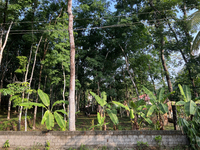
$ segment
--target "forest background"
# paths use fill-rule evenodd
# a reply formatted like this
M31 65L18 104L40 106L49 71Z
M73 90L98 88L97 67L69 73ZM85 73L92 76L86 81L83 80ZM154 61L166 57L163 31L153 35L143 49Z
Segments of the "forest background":
M156 94L160 87L165 87L166 92L177 91L169 99L173 101L179 101L181 95L178 88L178 84L185 85L189 85L192 93L192 99L199 96L200 86L200 64L199 45L200 41L199 24L199 7L200 1L196 0L113 0L112 2L104 0L78 0L73 3L74 27L74 33L76 53L76 72L75 76L76 80L75 95L76 106L76 111L86 107L89 101L89 92L92 91L100 96L102 91L107 92L107 101L127 101L138 99L140 95L143 95L142 89L143 85ZM23 109L18 105L24 101L40 102L38 94L35 90L40 89L47 93L50 99L50 105L59 100L68 101L69 92L70 66L70 45L68 27L67 0L1 0L0 3L0 46L1 50L0 57L0 80L1 78L0 88L9 90L3 90L0 94L0 99L1 111L8 111L8 120L10 116L11 109L16 110L20 115ZM37 106L34 109L34 117L36 120L37 112ZM112 3L113 1L115 9L111 10Z

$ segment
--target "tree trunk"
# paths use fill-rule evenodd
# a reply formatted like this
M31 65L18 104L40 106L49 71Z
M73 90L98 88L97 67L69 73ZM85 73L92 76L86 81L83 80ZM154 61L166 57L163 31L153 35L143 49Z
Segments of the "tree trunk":
M2 42L3 34L4 30L3 29L1 35L0 40L0 66L1 64L2 59L3 55L3 52L7 42L9 33L12 25L13 23L13 21L12 21L6 34L5 41L4 39L4 44L2 43L3 41ZM3 44L3 45L2 46L2 44Z
M7 120L10 120L10 116L11 108L11 99L12 95L10 95L8 106L8 111Z
M161 48L160 52L162 64L164 69L167 82L168 86L169 93L170 92L174 91L173 90L170 78L166 63L165 64L164 52L164 48L163 47L165 43L164 40L163 35L161 38Z
M68 25L69 31L70 47L70 83L69 100L69 131L74 131L76 130L75 125L75 47L73 31L73 22L72 5L72 0L68 0L68 7L69 23L69 27Z
M63 79L64 83L63 88L63 94L62 92L64 102L65 100L65 90L66 84L65 75L65 71L62 63L63 76L64 80ZM64 104L63 102L63 108L66 113L66 111L65 102ZM66 114L64 114L64 120L66 123Z

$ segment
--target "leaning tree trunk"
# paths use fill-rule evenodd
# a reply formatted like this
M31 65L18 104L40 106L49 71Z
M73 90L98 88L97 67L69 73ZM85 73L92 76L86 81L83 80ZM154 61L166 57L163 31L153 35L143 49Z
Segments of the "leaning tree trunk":
M76 130L75 125L75 47L73 31L73 22L72 5L72 0L68 0L68 7L69 23L69 31L70 47L70 84L69 101L69 131L74 131Z
M169 93L170 92L174 91L173 90L170 78L167 66L165 62L164 53L164 48L163 47L165 43L164 40L163 35L161 38L161 48L160 52L162 64L164 69L167 82L168 86Z

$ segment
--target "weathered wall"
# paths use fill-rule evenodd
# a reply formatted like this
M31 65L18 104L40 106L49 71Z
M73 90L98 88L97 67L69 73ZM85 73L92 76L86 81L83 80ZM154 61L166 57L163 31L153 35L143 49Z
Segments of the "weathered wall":
M73 132L65 131L57 131L43 132L35 131L31 132L17 131L0 131L0 150L7 139L8 140L12 149L21 147L26 148L34 147L37 145L44 145L49 140L51 149L56 149L60 150L63 149L67 149L71 147L77 147L81 146L81 144L92 147L97 148L100 146L113 147L132 148L136 146L138 141L148 142L149 146L156 146L157 144L155 140L155 136L162 135L162 145L169 147L180 145L187 145L188 143L186 136L180 131L71 131Z

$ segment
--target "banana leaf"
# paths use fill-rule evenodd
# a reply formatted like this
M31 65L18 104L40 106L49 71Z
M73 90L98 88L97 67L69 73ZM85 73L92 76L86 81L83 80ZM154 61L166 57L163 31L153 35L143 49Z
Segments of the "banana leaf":
M133 109L130 109L130 119L134 119L135 117Z
M181 85L179 83L178 86L180 90L181 94L183 97L185 102L187 102L188 101L186 97L183 89Z
M151 115L152 115L152 114L156 108L156 105L152 105L147 112L147 117Z
M38 89L38 94L44 105L48 107L50 105L50 101L48 95L42 91L43 90Z
M66 127L66 124L62 116L56 112L54 112L54 116L56 121L61 129L63 130L61 131L65 131Z
M90 93L102 107L108 103L103 99L102 100L99 96L92 92L90 92ZM105 99L105 94L104 97Z
M114 101L112 101L112 102L120 107L127 109L125 110L130 110L128 106L124 106L122 103Z
M149 97L151 99L155 102L156 102L156 96L149 90L145 87L143 86L142 90L143 88L143 90Z
M180 101L175 104L178 106L185 105L185 101Z
M165 89L163 88L162 87L159 93L158 98L159 104L161 101L162 99L163 101Z
M194 101L190 100L191 101L186 102L184 106L185 112L188 116L190 115L194 115L196 110L196 105Z
M183 85L183 90L185 94L185 96L188 102L189 101L191 100L191 93L190 89L188 85Z
M113 109L112 110L108 109L106 109L107 112L110 118L114 125L120 124L119 123L119 121L117 115L117 110Z
M167 104L160 103L159 102L158 107L164 115L166 112L167 114L168 110Z

